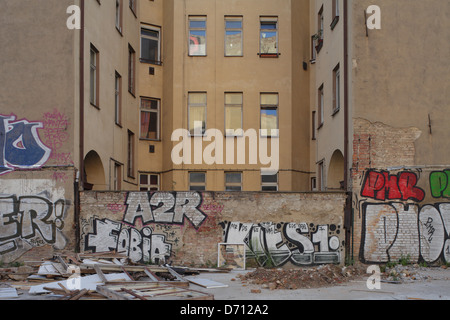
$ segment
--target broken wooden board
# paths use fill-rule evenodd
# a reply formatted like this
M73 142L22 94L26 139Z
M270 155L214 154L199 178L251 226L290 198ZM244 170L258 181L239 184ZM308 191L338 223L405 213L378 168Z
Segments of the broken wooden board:
M136 282L131 284L117 284L99 285L96 290L111 300L214 300L214 296L210 294L194 290L162 284L158 282L148 282L146 283Z
M75 287L80 290L83 289L91 290L95 290L98 285L104 283L100 277L96 274L88 276L75 277L65 280L54 282L46 283L38 285L32 286L29 291L29 294L42 294L50 292L43 287L54 288L60 288L59 284L61 284L65 287L69 289ZM106 274L105 279L110 282L113 281L130 281L129 277L124 273Z
M218 282L207 279L198 278L192 277L185 277L186 280L192 283L205 288L221 288L228 287L228 285Z
M0 288L0 300L3 299L19 298L18 297L17 291L15 288L11 288L7 287L8 288Z

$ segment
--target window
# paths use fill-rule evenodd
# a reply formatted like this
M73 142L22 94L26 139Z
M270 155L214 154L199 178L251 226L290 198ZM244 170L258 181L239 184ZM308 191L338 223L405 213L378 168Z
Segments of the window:
M318 90L318 128L319 128L323 125L324 121L324 88L323 83Z
M312 128L312 133L311 131L312 136L312 140L316 140L316 111L312 111L312 124L311 122Z
M339 0L332 0L332 10L333 14L332 18L331 29L334 29L339 20L340 13L339 6Z
M340 85L341 87L340 80L340 73L339 64L338 64L333 71L333 114L334 114L339 111L340 107Z
M262 191L278 191L278 174L272 175L263 175L265 174L261 175L261 179Z
M225 191L241 191L242 189L242 173L240 172L225 172Z
M243 28L242 17L225 17L225 56L243 56Z
M113 187L115 191L121 190L121 184L122 176L121 178L122 172L122 167L119 163L115 162L114 163L113 182Z
M317 182L316 177L312 177L311 180L311 191L317 191Z
M133 48L129 44L129 49L128 68L128 76L129 74L128 81L128 90L134 97L135 91L135 52Z
M261 109L260 114L261 136L276 136L278 135L277 131L271 131L274 130L278 130L278 93L262 93L261 96Z
M97 49L92 45L91 44L90 53L90 103L93 105L97 107L99 106L99 53Z
M136 15L137 4L137 0L129 0L129 6L134 15Z
M317 54L321 49L323 45L324 35L324 23L323 6L322 6L318 14L318 23L317 32L315 36L316 43L315 47L316 47Z
M160 178L159 174L140 174L139 177L139 185L140 191L159 191L160 189Z
M141 56L140 58L141 62L156 64L161 65L160 50L160 29L154 28L141 28Z
M192 191L205 191L206 189L206 173L204 172L190 172L189 175L189 190Z
M121 125L121 78L120 74L116 72L115 75L115 122L117 125Z
M122 1L124 0L115 0L116 4L115 9L115 25L117 30L121 33L122 33Z
M158 140L160 139L160 100L156 99L148 98L141 98L141 116L140 137L141 139Z
M188 128L190 135L194 136L195 135L203 135L206 130L206 123L207 93L188 93L188 118L189 116L188 122L189 126Z
M278 22L276 17L260 17L260 57L269 56L278 56L279 52L278 51Z
M130 131L128 131L127 148L127 173L128 177L134 177L134 160L135 162L134 155L135 144L134 139L134 133Z
M206 17L189 17L189 56L206 56Z
M225 133L227 136L242 135L242 126L243 128L242 119L243 93L225 93Z
M325 189L324 172L324 160L323 160L318 163L318 190L320 191L324 191Z

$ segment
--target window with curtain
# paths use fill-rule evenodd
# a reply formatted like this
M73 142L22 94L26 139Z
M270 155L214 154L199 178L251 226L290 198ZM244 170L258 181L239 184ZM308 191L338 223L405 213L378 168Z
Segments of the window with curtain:
M225 133L227 136L242 135L243 123L242 119L243 95L242 93L225 93Z
M191 135L203 135L206 130L206 115L207 97L207 93L192 93L192 92L188 94L188 118L189 116L188 123L189 125L188 130Z
M160 120L160 100L151 98L141 98L141 116L140 137L141 139L158 140L160 139L160 132L159 128Z

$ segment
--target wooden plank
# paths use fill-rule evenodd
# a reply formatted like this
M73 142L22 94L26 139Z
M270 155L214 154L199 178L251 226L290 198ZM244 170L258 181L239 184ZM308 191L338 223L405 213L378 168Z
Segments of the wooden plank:
M130 289L122 288L121 287L121 291L125 292L141 300L147 300L146 298L142 296L137 294L131 290Z
M78 300L88 292L88 290L86 289L82 289L80 292L70 297L69 300Z
M94 265L94 270L95 270L97 274L104 283L108 281L107 280L104 274L101 269L98 265Z
M156 281L160 281L160 279L151 271L147 268L145 268L144 271L151 280Z
M167 268L170 273L171 274L179 281L186 281L185 279L170 267L168 266Z
M219 288L228 287L228 285L218 282L207 279L195 278L186 277L185 279L192 283L200 286L206 288Z

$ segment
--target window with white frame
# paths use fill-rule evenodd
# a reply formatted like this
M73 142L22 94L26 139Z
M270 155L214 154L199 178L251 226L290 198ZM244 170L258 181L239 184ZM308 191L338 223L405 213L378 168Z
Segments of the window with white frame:
M146 27L141 27L141 54L140 61L146 63L156 64L161 65L160 40L160 28L156 27L144 26Z
M158 99L141 97L140 123L140 139L156 140L160 140L160 100Z
M225 56L243 56L243 17L225 17Z
M242 119L243 107L243 93L225 93L225 132L226 136L242 135L243 123Z
M278 120L278 110L279 98L278 93L261 93L260 98L261 107L260 112L260 116L261 136L278 136L278 131L279 127Z
M203 92L190 92L188 95L188 130L191 136L198 135L203 135L206 130L206 122L207 100L207 94Z
M189 16L189 56L206 56L206 17L202 16Z
M339 64L338 64L333 71L333 113L336 113L340 108L340 89L341 85Z
M260 57L268 56L273 55L278 55L279 51L278 50L278 17L260 17Z
M117 71L115 74L115 122L117 125L121 125L121 77L119 73Z

